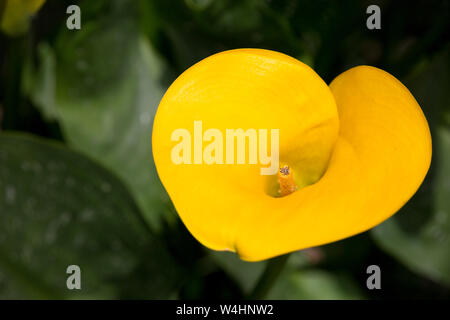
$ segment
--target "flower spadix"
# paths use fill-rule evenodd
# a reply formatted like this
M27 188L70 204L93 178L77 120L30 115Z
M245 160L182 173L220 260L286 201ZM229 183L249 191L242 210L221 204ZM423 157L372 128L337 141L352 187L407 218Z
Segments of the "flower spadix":
M211 249L235 251L244 260L257 261L285 253L342 239L369 229L385 220L399 209L416 191L426 175L431 159L431 138L426 120L419 106L406 87L388 73L372 67L362 66L348 70L336 78L329 87L310 67L291 57L277 52L259 49L239 49L224 52L211 56L194 65L177 78L167 91L160 104L154 122L152 142L153 154L158 174L184 224L196 239ZM261 168L269 169L275 162L278 168L269 174L262 174ZM239 144L244 145L245 155L240 154Z

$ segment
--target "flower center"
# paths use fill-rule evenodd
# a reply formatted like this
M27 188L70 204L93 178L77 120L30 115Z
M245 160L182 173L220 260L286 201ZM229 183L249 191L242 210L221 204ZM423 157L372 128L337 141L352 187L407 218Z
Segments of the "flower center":
M278 192L281 197L288 195L292 193L297 190L297 186L294 180L293 172L292 171L289 167L290 166L285 165L279 169L278 176L279 190Z

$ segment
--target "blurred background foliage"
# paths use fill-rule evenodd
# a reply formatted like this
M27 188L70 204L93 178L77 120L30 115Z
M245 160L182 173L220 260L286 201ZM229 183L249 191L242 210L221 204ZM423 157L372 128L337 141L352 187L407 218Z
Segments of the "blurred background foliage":
M0 0L0 213L0 298L245 298L252 291L267 262L249 263L241 261L234 254L209 251L197 243L182 225L156 174L151 153L152 120L160 99L170 83L189 66L215 52L241 47L255 47L277 50L295 57L310 65L328 83L336 76L351 67L362 64L377 66L391 73L405 83L419 102L429 122L433 138L433 163L426 180L413 199L395 216L371 231L328 245L296 252L289 257L288 264L267 297L273 299L450 298L450 182L449 1L412 1L194 0L100 0L94 1L42 0ZM82 271L82 291L66 290L66 266L78 264ZM372 264L380 265L382 272L382 290L369 291L366 287L366 268ZM382 30L368 30L366 9L369 4L379 4L382 16ZM68 30L66 8L72 4L81 6L82 30Z

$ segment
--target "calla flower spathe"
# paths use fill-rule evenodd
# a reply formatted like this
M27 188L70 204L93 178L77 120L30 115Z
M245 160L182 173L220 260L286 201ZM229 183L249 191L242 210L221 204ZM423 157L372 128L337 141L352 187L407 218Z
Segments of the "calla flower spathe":
M154 159L159 176L184 224L196 239L210 249L235 251L243 260L258 261L293 251L336 241L370 229L388 218L402 207L414 194L424 179L431 161L431 138L427 122L418 104L407 88L391 75L377 68L366 66L355 67L341 74L328 86L310 67L291 57L277 52L259 49L238 49L220 53L206 58L185 71L168 89L159 106L154 122L152 142ZM272 192L279 182L277 175L265 176L259 173L260 166L252 164L175 164L171 159L172 149L176 143L171 138L172 132L180 127L193 131L193 122L202 120L204 131L208 128L226 129L273 128L279 129L279 163L292 171L297 190L281 198Z

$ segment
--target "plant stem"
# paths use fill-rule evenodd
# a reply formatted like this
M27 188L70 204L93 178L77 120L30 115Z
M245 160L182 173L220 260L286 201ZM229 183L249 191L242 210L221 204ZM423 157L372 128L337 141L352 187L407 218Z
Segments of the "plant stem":
M255 300L264 299L271 289L281 273L290 255L291 254L284 254L286 255L279 256L269 260L265 269L263 273L260 277L257 283L252 292L249 296L249 298Z

